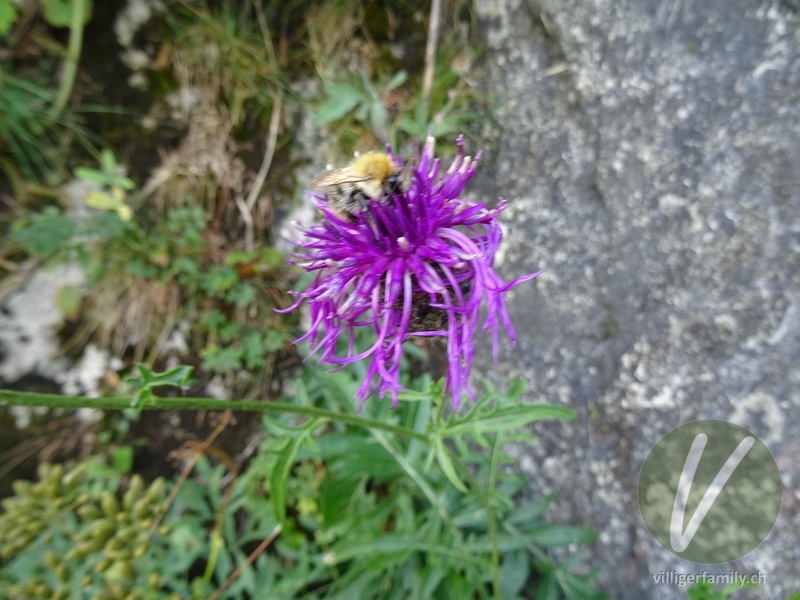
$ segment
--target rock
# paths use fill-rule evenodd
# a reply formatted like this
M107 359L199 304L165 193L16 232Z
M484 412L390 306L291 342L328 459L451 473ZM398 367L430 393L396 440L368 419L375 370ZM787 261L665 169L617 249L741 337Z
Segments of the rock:
M0 314L0 346L2 353L0 364L0 383L12 383L29 374L35 374L48 379L56 379L70 367L65 357L59 357L57 333L65 320L57 304L58 291L64 286L69 285L81 287L85 281L84 271L75 263L67 263L35 271L22 288L9 296L3 304Z
M547 273L509 293L509 308L520 341L496 368L486 347L478 354L478 373L500 382L519 374L530 384L526 399L566 405L578 413L573 422L537 424L538 442L513 448L520 467L530 475L532 496L554 489L561 495L552 520L585 525L602 533L585 562L604 571L598 582L611 598L685 598L685 588L653 582L660 571L764 574L763 592L742 592L735 597L783 598L800 587L798 443L789 437L800 423L800 249L800 135L800 16L793 2L643 0L628 3L605 0L496 0L475 5L487 48L482 64L485 94L500 103L500 132L487 129L485 139L492 139L476 188L481 195L507 197L511 205L503 216L508 232L501 271L507 279L544 268ZM642 522L636 498L637 475L649 450L664 434L683 423L704 418L729 420L748 428L768 445L779 464L785 486L784 507L773 532L759 548L734 563L709 567L680 560L659 546Z

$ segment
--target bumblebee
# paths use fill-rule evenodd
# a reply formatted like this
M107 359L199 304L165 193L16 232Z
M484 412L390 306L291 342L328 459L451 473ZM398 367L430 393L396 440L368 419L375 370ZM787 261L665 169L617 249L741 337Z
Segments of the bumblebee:
M386 202L395 194L403 194L411 187L411 170L402 168L387 153L371 153L358 156L347 166L326 171L312 181L310 188L330 188L327 197L330 206L338 216L351 222L356 222L358 214L366 210L370 200Z

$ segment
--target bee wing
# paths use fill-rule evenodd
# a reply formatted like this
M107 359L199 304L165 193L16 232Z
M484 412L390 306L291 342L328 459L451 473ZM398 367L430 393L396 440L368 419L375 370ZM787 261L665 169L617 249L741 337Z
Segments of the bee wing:
M340 184L349 183L354 183L368 180L372 177L354 171L348 167L333 169L326 171L313 180L310 185L310 188L316 188L327 187Z

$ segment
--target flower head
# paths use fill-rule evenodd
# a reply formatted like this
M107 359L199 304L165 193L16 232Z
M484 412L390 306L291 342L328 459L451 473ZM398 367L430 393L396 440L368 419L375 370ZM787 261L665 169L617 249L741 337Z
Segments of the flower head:
M445 384L455 408L459 407L464 392L474 397L467 380L474 355L473 338L478 326L481 303L487 308L482 333L491 331L495 362L500 324L505 328L513 345L516 336L505 307L504 293L517 284L537 276L536 272L504 284L492 267L502 233L496 217L507 205L501 198L496 209L487 209L485 202L470 202L458 198L470 178L474 175L481 153L473 160L464 154L462 135L457 140L458 152L451 166L442 173L439 159L434 157L434 138L428 137L417 165L411 168L413 176L408 190L385 201L370 201L367 208L350 221L331 210L324 197L314 197L325 218L321 225L309 227L300 246L308 252L295 255L298 265L317 276L304 292L294 292L298 299L288 312L306 301L312 314L309 332L296 341L309 340L313 354L318 352L321 361L338 366L364 359L370 360L366 378L355 396L362 403L377 391L382 399L388 391L396 407L400 390L399 373L403 343L413 336L430 336L447 338L448 371ZM361 326L373 329L377 340L364 352L354 354L354 331ZM336 356L336 342L345 334L349 342L345 356ZM402 161L387 148L391 158L401 165Z

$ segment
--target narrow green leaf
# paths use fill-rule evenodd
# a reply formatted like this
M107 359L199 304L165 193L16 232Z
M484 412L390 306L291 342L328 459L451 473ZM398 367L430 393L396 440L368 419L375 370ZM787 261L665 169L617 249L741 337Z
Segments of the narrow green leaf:
M519 377L515 377L511 380L507 395L511 401L516 400L524 394L527 388L527 385L523 379Z
M369 113L370 126L379 139L388 139L389 118L383 102L376 101L371 103Z
M286 506L285 502L286 492L286 484L299 451L305 440L316 428L321 420L313 419L308 421L299 434L295 435L283 449L278 452L277 459L270 477L270 491L276 518L281 524L286 522Z
M568 600L599 600L607 598L604 594L587 582L587 577L572 575L557 570L556 576L558 583L567 599Z
M114 470L121 474L129 473L133 465L133 448L130 446L123 446L111 454L111 459Z
M407 79L407 74L405 70L398 71L386 84L384 88L388 91L391 91L404 83Z
M575 413L567 408L555 405L535 403L537 404L518 404L502 407L494 407L479 413L466 415L463 420L456 416L443 428L443 435L448 437L464 435L466 433L474 434L479 433L504 431L514 428L523 426L531 422L547 418L557 418L567 420L574 418Z
M555 578L552 574L547 574L537 587L534 597L538 600L559 600L558 587Z
M516 596L522 589L528 578L530 571L528 558L526 551L518 551L505 554L500 568L500 576L501 598L511 598Z
M411 551L435 554L447 558L488 567L487 561L477 556L471 551L463 551L450 546L422 541L417 537L385 535L382 539L356 543L352 542L341 543L336 545L333 550L326 558L327 564L338 564L345 561L375 554L394 554L401 557Z
M76 177L87 182L94 183L100 185L106 185L108 182L106 175L102 172L95 169L82 167L78 167L73 170Z
M154 372L148 366L143 363L136 364L139 371L141 379L144 385L141 387L148 387L154 381L155 377Z
M507 516L506 521L512 524L523 524L535 519L540 515L554 502L557 497L556 493L552 493L525 504L515 509Z
M51 25L55 27L68 27L71 23L72 13L75 9L72 5L80 2L84 4L83 13L84 17L83 24L88 23L92 13L92 4L91 0L41 0L43 8L43 18Z
M597 532L577 526L572 526L553 524L542 524L531 530L524 531L523 535L533 543L538 545L547 546L566 546L572 544L589 543L595 541L598 536Z
M341 118L351 111L362 101L363 97L360 91L352 87L340 84L330 84L327 89L329 98L323 105L319 107L314 115L313 120L314 125L321 126Z
M588 543L597 539L597 533L577 526L569 526L543 523L536 525L533 529L517 531L513 534L503 534L498 537L498 546L501 551L506 552L522 549L532 545L541 546L565 546L576 543ZM492 548L489 539L482 538L471 542L470 547L476 552L490 552Z
M432 598L434 592L446 575L446 571L441 568L429 565L425 565L422 570L419 577L416 581L416 588L413 595L414 598Z
M7 0L2 0L0 3L0 36L5 36L17 20L19 15L16 6Z
M102 150L101 155L100 161L101 167L105 174L111 176L115 175L117 165L115 157L113 152L110 149L106 148Z
M433 447L436 458L443 472L447 478L457 489L463 493L467 493L467 488L461 480L456 472L448 451L441 437L437 436L433 439Z

